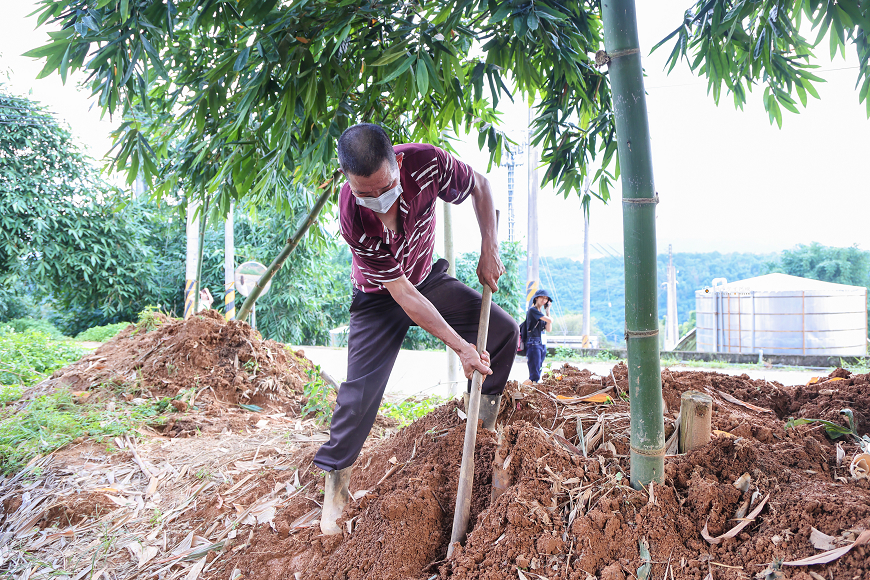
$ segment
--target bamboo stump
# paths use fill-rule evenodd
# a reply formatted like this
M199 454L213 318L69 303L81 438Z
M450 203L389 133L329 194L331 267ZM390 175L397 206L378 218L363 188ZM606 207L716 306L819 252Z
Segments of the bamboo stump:
M681 454L711 442L712 397L706 394L695 391L686 391L681 395L679 449Z

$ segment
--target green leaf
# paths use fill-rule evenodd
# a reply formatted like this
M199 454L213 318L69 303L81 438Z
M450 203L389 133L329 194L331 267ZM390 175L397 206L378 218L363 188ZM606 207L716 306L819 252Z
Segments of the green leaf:
M249 56L250 51L250 47L246 47L240 51L237 57L233 66L233 71L237 72L241 71L246 67Z
M421 96L425 97L427 95L429 86L428 72L426 66L418 66L416 69L416 80L417 88L421 95Z
M529 31L533 31L537 30L539 24L539 20L537 15L534 10L531 10L527 17L527 26Z
M384 66L398 59L407 54L407 47L406 43L401 43L393 47L392 47L379 58L369 65L371 66Z

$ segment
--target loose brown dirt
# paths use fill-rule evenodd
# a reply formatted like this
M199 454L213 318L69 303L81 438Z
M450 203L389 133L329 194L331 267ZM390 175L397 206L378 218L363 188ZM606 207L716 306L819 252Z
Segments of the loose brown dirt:
M341 537L322 537L315 527L287 535L260 528L253 537L257 549L223 561L222 574L238 569L245 578L272 579L290 577L368 579L430 578L483 579L532 578L636 578L642 563L640 545L649 546L652 578L751 578L772 566L765 577L809 578L808 569L827 578L870 578L867 547L859 547L832 563L820 566L774 570L781 563L818 553L808 540L813 527L847 543L870 526L870 484L852 479L845 468L836 466L834 445L821 430L808 425L785 431L783 415L838 417L844 399L825 394L798 399L806 402L788 411L758 412L723 399L718 390L758 406L802 393L823 391L838 372L815 385L790 387L710 372L663 372L663 394L672 420L678 410L680 394L686 390L714 390L714 429L721 431L708 446L666 460L666 481L649 492L628 487L628 404L618 395L627 389L627 367L618 365L605 378L567 366L554 372L541 385L510 385L499 417L505 424L498 456L506 459L511 486L492 504L489 495L496 439L484 430L478 433L474 503L468 540L451 562L444 562L450 535L464 427L453 402L364 452L358 461L350 491L370 490L363 498L347 507L341 522L346 530ZM737 536L712 545L700 535L705 525L711 537L724 534L738 523L734 512L755 494L755 506L765 496L771 496L758 517ZM554 432L578 446L577 421L589 432L600 414L605 417L604 439L588 458L557 442ZM854 397L856 418L870 389L866 374L833 383ZM564 405L556 397L584 396L614 385L612 405ZM743 493L732 484L746 472L751 477L750 491ZM843 442L848 458L858 450L853 443ZM297 517L297 510L288 512L287 520Z
M206 310L187 320L171 319L159 313L151 313L151 329L142 324L132 325L77 363L56 371L50 380L37 385L29 395L41 394L59 388L67 388L90 400L120 394L130 402L137 398L170 397L175 411L184 412L193 405L198 412L171 420L161 431L174 436L186 436L202 425L202 417L223 417L228 409L237 409L239 403L255 405L269 410L298 416L305 401L303 390L310 377L305 373L314 367L301 351L295 352L272 340L262 340L259 334L244 322L226 321L216 310ZM261 417L248 414L247 418L256 422Z
M151 392L171 393L185 384L166 370L168 364L181 365L185 348L196 366L175 371L190 379L196 371L223 401L255 401L283 405L287 416L268 415L281 429L263 434L242 453L223 439L197 446L194 439L183 440L181 450L165 443L139 452L152 461L178 462L199 448L240 456L219 470L229 475L200 495L194 507L173 521L156 562L172 561L164 552L193 532L205 542L224 542L208 553L200 578L397 580L466 579L732 579L817 578L870 580L870 546L859 546L829 564L793 568L782 563L820 553L809 540L814 528L835 538L838 546L847 545L870 526L870 481L851 477L847 463L859 450L854 440L840 439L846 462L838 465L836 444L815 424L785 429L788 417L821 418L845 424L840 409L851 408L861 435L868 432L870 412L870 377L839 369L809 385L790 386L709 372L662 372L666 435L672 434L682 392L692 389L713 396L713 441L687 454L666 457L664 482L637 491L630 486L628 372L622 363L604 377L567 365L550 373L540 385L509 384L500 411L500 434L478 430L472 509L467 541L447 562L465 424L458 403L451 402L396 433L371 437L357 461L350 487L354 497L339 522L345 532L338 536L321 536L317 523L324 479L310 462L321 440L299 426L290 428L299 399L294 381L304 375L305 364L281 347L253 341L245 327L203 317L196 333L164 324L146 344L96 353L73 373L89 385L140 370ZM272 520L236 528L233 521L243 510L271 497L279 499ZM495 500L491 500L493 464L503 470L510 486ZM704 539L726 534L759 504L761 509L740 532L717 542ZM273 365L253 377L242 369L249 359ZM611 399L594 403L575 400L602 391ZM733 484L746 473L751 481L745 493ZM69 505L46 521L58 527ZM171 571L188 574L190 563L179 561ZM142 576L156 574L157 564L141 569ZM15 506L15 496L2 500L5 510Z

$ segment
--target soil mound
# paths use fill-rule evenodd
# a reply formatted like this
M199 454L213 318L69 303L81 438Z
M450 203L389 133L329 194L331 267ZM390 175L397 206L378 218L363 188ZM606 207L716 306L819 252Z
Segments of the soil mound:
M126 393L129 400L140 395L174 398L183 389L191 389L190 401L209 401L219 405L243 403L275 407L289 414L298 414L304 385L309 381L306 371L314 366L300 352L292 352L276 341L261 339L260 335L245 322L227 321L216 310L206 310L186 320L171 319L159 313L152 313L148 322L132 325L80 361L55 372L52 377L34 388L34 394L40 394L61 386L80 391L89 391L105 385ZM186 411L186 401L173 401L179 411Z
M216 577L239 572L246 578L361 579L503 579L514 578L623 579L642 576L639 570L648 564L650 577L697 578L808 578L807 569L828 578L868 578L868 548L859 546L826 565L793 568L782 564L819 553L810 539L816 529L833 537L834 546L847 546L870 526L870 481L850 476L847 466L837 462L835 444L816 426L806 425L786 430L784 417L792 412L832 418L850 401L857 419L868 394L866 376L824 377L817 385L791 387L709 372L662 372L669 434L684 390L709 391L714 398L713 442L688 454L667 457L665 484L637 491L629 486L629 417L627 369L622 363L604 377L566 365L552 372L540 385L509 384L500 414L501 437L479 430L475 467L475 492L468 541L449 562L444 561L450 536L464 430L456 402L444 406L391 437L375 442L358 458L350 488L357 498L343 511L341 536L321 537L314 518L300 525L311 505L288 505L275 531L260 526L251 541L259 550L225 559ZM493 501L490 494L493 465L505 471L510 487ZM859 450L854 441L840 441L848 460ZM743 520L748 524L741 530L727 534Z

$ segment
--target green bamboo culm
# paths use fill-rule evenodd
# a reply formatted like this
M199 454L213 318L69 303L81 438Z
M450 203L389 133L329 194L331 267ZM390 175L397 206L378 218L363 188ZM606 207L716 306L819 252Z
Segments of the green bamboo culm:
M334 191L335 177L333 177L332 183L325 190L317 200L309 213L299 226L294 234L287 242L280 253L272 262L246 299L236 316L236 320L242 321L246 319L265 286L278 271L316 219Z
M633 487L647 486L651 482L664 482L664 429L658 335L656 247L655 214L656 202L648 122L634 0L602 0L602 15L617 137L623 201L625 280L625 313L628 360L631 432L630 479Z

